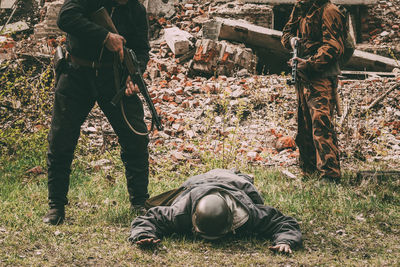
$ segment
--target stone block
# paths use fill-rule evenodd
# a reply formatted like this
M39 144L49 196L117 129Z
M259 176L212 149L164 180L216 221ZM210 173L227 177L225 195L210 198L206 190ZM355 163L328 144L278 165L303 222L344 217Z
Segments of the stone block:
M171 27L173 28L167 28L164 30L165 32L164 36L167 43L172 52L176 55L182 55L188 52L193 44L190 40L194 37L191 34L176 27Z
M143 3L146 9L147 13L161 17L165 17L167 19L171 18L175 13L174 0L145 0Z
M12 8L13 4L17 1L15 0L0 0L0 8L4 9L8 9Z

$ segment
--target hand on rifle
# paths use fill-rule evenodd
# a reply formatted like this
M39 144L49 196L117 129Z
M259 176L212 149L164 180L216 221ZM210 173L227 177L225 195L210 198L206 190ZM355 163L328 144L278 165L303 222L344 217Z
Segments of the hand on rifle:
M139 89L139 88L136 83L135 85L134 83L133 83L130 76L129 75L126 81L126 86L125 95L127 96L131 96L135 94L140 92Z
M293 66L293 64L296 59L297 62L297 69L300 70L304 70L307 66L307 61L304 59L297 57L293 57L295 58L291 58L288 63L292 68Z
M105 43L106 48L112 52L118 52L121 62L123 61L124 57L123 45L127 42L126 41L121 35L110 32L109 33L106 38Z

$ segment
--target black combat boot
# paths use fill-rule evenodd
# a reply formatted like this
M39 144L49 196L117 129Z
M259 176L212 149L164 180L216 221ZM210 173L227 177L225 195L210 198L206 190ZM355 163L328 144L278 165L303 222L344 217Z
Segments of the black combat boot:
M62 224L64 220L65 216L65 211L64 207L51 207L47 214L43 217L43 222L47 224L56 225Z

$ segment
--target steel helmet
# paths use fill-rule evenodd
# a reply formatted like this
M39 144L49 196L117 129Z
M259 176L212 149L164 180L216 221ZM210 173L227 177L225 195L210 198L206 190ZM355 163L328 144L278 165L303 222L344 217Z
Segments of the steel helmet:
M220 238L232 230L233 218L232 212L225 200L222 196L218 194L210 194L203 197L198 201L195 211L192 216L192 220L194 231L204 238L212 240Z

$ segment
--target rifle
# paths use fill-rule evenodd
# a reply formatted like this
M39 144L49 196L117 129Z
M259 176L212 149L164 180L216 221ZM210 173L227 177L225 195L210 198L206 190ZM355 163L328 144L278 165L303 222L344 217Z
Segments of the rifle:
M126 80L129 75L133 83L137 84L141 93L145 100L148 107L151 112L152 116L152 123L151 130L153 129L154 123L159 131L163 131L163 127L161 123L161 119L157 112L147 89L147 87L143 79L142 74L140 67L139 62L134 51L124 46L124 57L122 67L122 78L120 82L120 88L112 100L111 103L115 106L121 101L126 89ZM112 20L107 11L104 7L102 7L91 15L91 19L93 22L105 28L111 32L118 34L118 32Z
M292 76L291 79L287 79L287 84L290 85L295 85L297 82L297 60L293 60L291 75ZM293 57L291 58L296 58L298 55L298 48L299 46L298 41L296 38L294 42L294 46L293 53L292 51Z
M292 76L291 79L287 79L287 84L290 85L295 85L297 82L297 70L298 72L297 65L298 64L297 60L293 60L291 75ZM342 116L342 113L340 105L340 98L337 89L337 84L334 84L333 87L333 93L334 99L336 103L336 109L338 116ZM293 53L292 51L293 57L291 58L296 58L298 55L299 42L296 38L294 42L294 46Z

